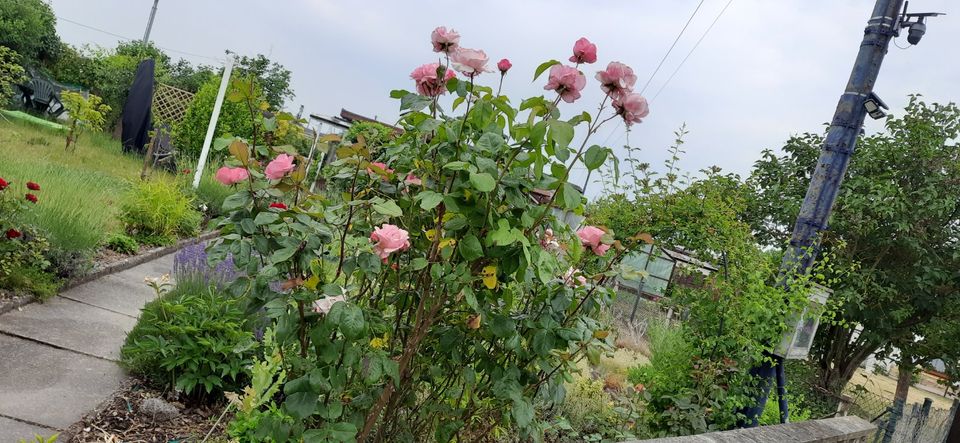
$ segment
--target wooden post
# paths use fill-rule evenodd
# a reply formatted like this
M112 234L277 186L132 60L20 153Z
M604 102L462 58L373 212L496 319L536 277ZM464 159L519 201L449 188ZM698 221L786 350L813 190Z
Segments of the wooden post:
M156 129L155 129L147 146L143 165L140 176L140 180L145 180L147 177L149 169L152 163L152 159L155 148L156 143L158 143L158 133Z

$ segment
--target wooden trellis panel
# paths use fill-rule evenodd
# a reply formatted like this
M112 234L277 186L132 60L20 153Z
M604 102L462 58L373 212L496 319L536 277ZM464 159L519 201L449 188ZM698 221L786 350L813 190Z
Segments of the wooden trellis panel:
M194 94L188 91L164 84L158 83L154 92L153 109L154 120L172 123L179 123L184 116L188 107L193 100Z

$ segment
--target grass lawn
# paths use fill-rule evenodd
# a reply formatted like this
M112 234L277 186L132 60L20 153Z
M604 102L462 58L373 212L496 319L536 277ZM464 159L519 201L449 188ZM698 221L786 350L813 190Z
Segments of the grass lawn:
M120 232L122 228L117 216L120 202L124 197L132 181L137 179L142 162L140 158L122 154L119 142L104 134L85 133L81 136L75 151L68 152L64 150L65 137L61 132L29 124L0 120L0 176L21 186L27 181L34 181L40 184L39 201L26 221L44 232L53 247L70 252L92 250L113 232Z

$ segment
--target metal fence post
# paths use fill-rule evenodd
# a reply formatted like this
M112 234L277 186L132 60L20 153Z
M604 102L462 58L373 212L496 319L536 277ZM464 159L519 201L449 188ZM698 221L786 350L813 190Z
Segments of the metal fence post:
M891 443L893 437L899 420L903 414L904 408L904 401L901 399L896 399L893 404L889 419L886 424L884 435L881 441L883 443Z
M943 443L948 443L960 441L960 420L957 419L957 415L960 410L960 399L955 399L951 407L948 417L951 421L949 425L949 429Z
M922 431L926 424L927 419L929 415L932 404L932 399L926 396L922 405L916 418L916 422L912 438L912 443L918 443Z

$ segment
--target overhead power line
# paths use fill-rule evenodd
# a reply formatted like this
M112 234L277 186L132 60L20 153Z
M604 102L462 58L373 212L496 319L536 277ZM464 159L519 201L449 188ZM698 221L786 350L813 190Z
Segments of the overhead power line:
M661 59L653 73L650 76L643 87L640 92L642 94L647 88L654 77L662 67L665 61L672 51L699 10L705 0L701 0L681 30L678 34L668 50Z
M728 1L719 13L683 59L666 81L659 89L650 101L652 103L666 87L705 38L709 33L730 5L732 4L733 0L728 0Z
M142 41L142 39L129 37L112 32L57 15L57 19L88 29L128 41ZM224 59L189 52L161 46L155 45L158 48L167 51L184 55L203 58L220 62Z

